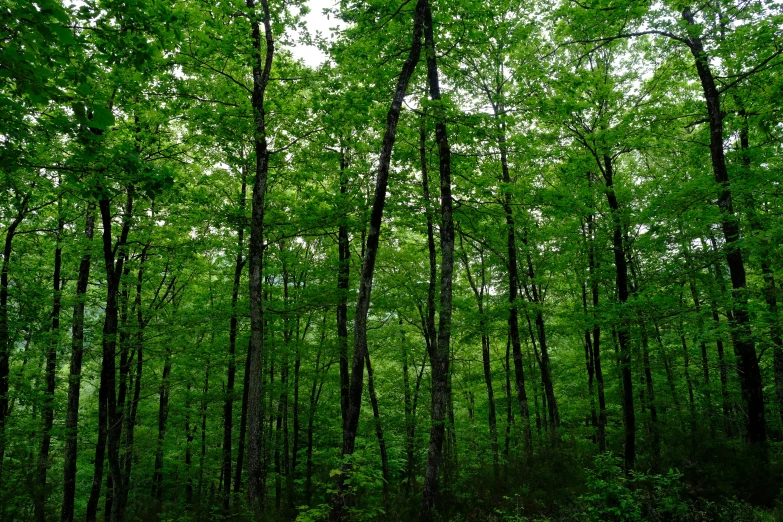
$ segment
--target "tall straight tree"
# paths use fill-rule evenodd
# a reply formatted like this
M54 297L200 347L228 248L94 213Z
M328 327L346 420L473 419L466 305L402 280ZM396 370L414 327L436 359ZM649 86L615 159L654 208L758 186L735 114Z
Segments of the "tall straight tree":
M452 203L451 170L451 154L445 120L444 107L438 105L442 100L436 53L432 12L429 1L424 0L423 19L427 64L427 83L436 114L435 130L439 159L441 214L440 233L441 262L440 279L440 303L439 310L438 339L431 356L432 380L432 420L422 501L422 517L430 517L435 507L438 484L438 478L442 455L445 429L445 416L450 397L449 375L450 349L452 322L452 291L455 239Z
M248 497L251 509L257 513L263 512L264 506L265 471L263 467L264 443L263 419L264 413L263 384L264 328L263 292L264 214L265 197L269 164L269 155L266 130L265 94L269 81L274 55L274 43L271 16L268 0L261 0L261 14L256 13L256 0L247 0L251 27L253 88L251 101L254 125L255 175L252 194L251 227L249 249L249 282L251 334L249 351L248 404L248 446L247 451ZM261 27L262 23L264 28L264 54L262 59L262 44Z

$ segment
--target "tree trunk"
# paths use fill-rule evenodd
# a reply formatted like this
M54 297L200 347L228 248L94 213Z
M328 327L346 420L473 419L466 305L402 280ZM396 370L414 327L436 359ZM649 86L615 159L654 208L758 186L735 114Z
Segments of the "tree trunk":
M633 386L631 368L631 359L627 312L624 309L629 297L628 270L623 242L621 213L615 191L614 186L612 159L608 155L604 155L602 172L604 176L606 185L606 195L611 212L613 231L613 249L616 272L616 288L619 302L623 308L617 327L617 334L619 349L620 368L623 387L623 410L625 430L624 451L624 460L626 471L633 470L635 459L636 427L633 396Z
M732 308L733 320L729 323L732 340L738 356L738 371L743 398L746 404L748 440L754 444L765 444L766 438L763 385L755 346L752 335L749 311L745 267L742 252L740 247L741 239L739 223L733 209L732 194L723 146L723 117L720 98L702 41L699 36L688 37L689 48L695 60L695 65L701 82L709 118L711 162L716 183L720 186L718 201L721 218L721 227L725 242L724 249L732 285ZM695 22L690 8L686 7L682 12L682 17L688 26L694 26Z
M158 433L153 476L152 495L153 500L160 504L163 499L163 446L165 439L165 434L167 425L169 397L169 379L171 371L171 352L169 348L166 354L161 381L159 388Z
M73 318L67 406L65 426L65 438L63 484L63 497L61 511L61 522L73 522L76 478L78 442L77 437L82 365L84 350L85 295L89 281L89 276L91 260L91 251L90 244L93 238L95 218L94 213L94 205L89 205L87 212L84 233L87 243L84 249L79 268L76 290L76 302L74 306Z
M445 121L440 115L436 120L436 140L439 156L441 215L440 240L441 256L440 289L440 304L438 312L438 341L431 357L432 385L432 422L422 501L422 516L427 517L434 511L438 486L438 473L441 459L445 429L445 418L450 398L449 374L451 326L452 320L452 284L455 238L452 212L451 167L450 149ZM441 100L439 77L437 65L432 14L428 0L424 0L422 14L426 47L427 79L431 99L436 103Z
M389 465L386 446L384 438L377 397L375 390L373 369L371 363L369 351L365 355L365 362L367 371L368 387L374 420L376 436L378 440L383 480L384 503L388 503L389 487L390 480Z
M45 369L46 385L41 413L42 421L42 437L37 466L37 476L36 499L34 513L37 522L46 522L46 501L48 496L46 489L47 473L49 465L49 456L54 415L54 401L57 354L60 338L61 282L62 248L61 242L64 225L64 221L60 214L56 234L56 246L54 256L53 283L53 303L51 317L52 322L50 331L49 348L46 355L46 365ZM61 213L61 198L58 202L58 214Z
M349 390L348 419L343 430L343 440L342 455L353 454L361 404L364 367L364 357L367 350L367 316L369 309L373 277L379 245L380 230L385 202L392 152L402 104L409 82L420 56L421 48L422 16L425 0L419 0L417 4L411 48L398 79L394 96L387 115L387 120L378 165L378 171L370 219L369 233L367 237L354 321L354 349L351 367L351 380ZM345 501L345 491L342 474L338 483L337 492L333 499L332 517L336 519L342 518ZM343 472L347 469L344 463Z
M271 16L267 0L260 0L262 9L265 43L265 55L262 62L261 28L258 17L251 18L251 37L254 54L252 62L253 81L252 104L254 121L255 175L252 198L249 268L249 277L251 341L248 387L248 460L247 464L248 482L248 498L250 510L258 515L264 512L265 481L266 473L262 463L265 452L264 444L263 421L264 406L263 395L264 322L263 291L264 211L269 159L266 129L264 98L270 75L274 53L274 46ZM247 7L253 12L256 7L256 0L246 0Z
M224 479L223 486L223 508L225 512L229 509L231 485L232 445L234 389L236 369L236 342L238 326L238 316L237 307L242 273L245 262L243 258L244 248L244 227L240 226L237 230L237 248L231 302L231 314L229 330L228 364L226 382L226 393L224 405L223 461L222 466ZM243 165L239 205L240 212L244 215L246 192L246 180L245 171Z
M24 198L17 216L8 226L4 243L2 268L0 270L0 486L2 486L2 475L6 436L5 430L9 408L8 394L9 390L10 353L11 345L8 311L8 298L10 258L12 251L12 242L18 227L27 213L27 207L30 197L29 192Z

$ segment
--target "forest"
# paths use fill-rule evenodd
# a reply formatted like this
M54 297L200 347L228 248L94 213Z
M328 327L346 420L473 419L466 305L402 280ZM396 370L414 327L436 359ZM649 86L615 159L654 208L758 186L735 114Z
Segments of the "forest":
M0 521L335 521L783 521L783 3L773 0L153 0L0 0ZM314 66L297 54L304 45L323 58ZM315 13L330 30L316 30L307 23Z

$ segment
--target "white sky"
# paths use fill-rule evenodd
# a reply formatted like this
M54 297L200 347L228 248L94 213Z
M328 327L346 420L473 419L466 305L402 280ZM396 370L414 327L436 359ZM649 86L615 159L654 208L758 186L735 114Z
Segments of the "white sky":
M339 25L337 20L333 17L329 20L323 13L323 9L336 7L338 0L308 0L307 2L310 12L305 18L308 32L314 37L318 30L325 36L331 35L330 27ZM296 45L291 50L295 58L301 58L309 67L316 67L326 60L326 56L317 48L313 46Z

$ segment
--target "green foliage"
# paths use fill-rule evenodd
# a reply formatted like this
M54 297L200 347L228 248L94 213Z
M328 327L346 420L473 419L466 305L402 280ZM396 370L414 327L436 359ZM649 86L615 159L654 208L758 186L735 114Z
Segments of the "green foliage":
M579 518L585 522L644 521L665 521L690 520L691 511L690 506L683 493L682 474L672 468L664 475L633 471L626 475L622 468L622 459L609 453L602 455L597 455L594 460L594 467L587 469L587 486L589 493L580 496L579 500L584 506Z

